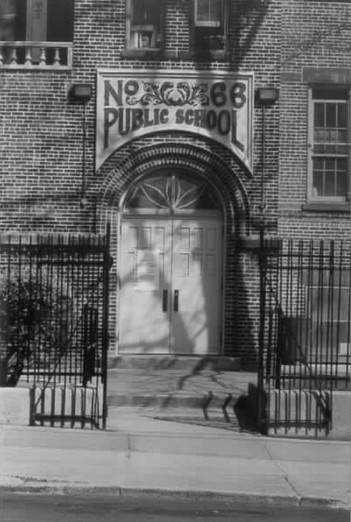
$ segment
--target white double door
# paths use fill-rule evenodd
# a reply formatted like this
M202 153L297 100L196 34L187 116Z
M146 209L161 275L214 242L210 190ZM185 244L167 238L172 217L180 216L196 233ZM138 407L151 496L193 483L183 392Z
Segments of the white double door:
M126 217L123 221L121 241L119 319L118 324L119 352L132 354L149 353L200 354L220 353L221 312L222 244L222 220L218 217L193 217L184 219L172 218Z

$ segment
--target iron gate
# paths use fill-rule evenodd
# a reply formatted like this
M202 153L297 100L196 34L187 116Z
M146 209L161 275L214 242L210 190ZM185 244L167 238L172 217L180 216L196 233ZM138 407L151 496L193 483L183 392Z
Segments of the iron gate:
M349 242L292 240L280 240L277 249L270 248L268 242L261 252L261 301L260 354L258 384L259 391L258 416L262 426L274 433L300 433L303 429L306 435L316 435L320 432L327 433L331 429L332 415L331 409L333 392L337 390L349 390L351 386L351 247Z
M21 386L30 387L32 395L31 424L48 424L52 426L74 426L106 427L106 390L108 335L108 297L110 260L109 249L109 235L53 235L2 236L0 243L0 337L1 385L6 386Z

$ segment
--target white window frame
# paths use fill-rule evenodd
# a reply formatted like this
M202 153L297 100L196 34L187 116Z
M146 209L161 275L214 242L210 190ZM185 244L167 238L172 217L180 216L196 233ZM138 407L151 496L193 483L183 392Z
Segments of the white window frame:
M220 27L221 23L219 20L219 22L215 20L205 20L207 21L198 20L198 5L200 0L194 0L195 7L194 12L194 23L196 27ZM224 0L220 0L222 5L222 22L224 25Z
M223 27L223 33L219 36L223 37L223 49L210 49L208 52L215 55L225 55L227 51L228 24L228 0L221 0L222 15L220 21L212 20L198 21L198 4L200 0L193 0L193 18L192 22L193 28L193 50L196 52L201 52L201 49L197 48L196 43L196 38L195 34L197 28L202 29L212 29L219 28Z
M307 294L308 310L308 316L311 322L312 330L321 328L323 324L329 323L330 325L334 325L334 330L339 326L345 326L344 336L341 329L338 335L338 345L334 347L339 355L351 355L351 334L348 328L349 320L347 315L349 311L346 304L346 311L339 303L342 299L340 294L343 293L345 297L344 301L348 302L351 289L347 281L335 287L326 284L321 286L315 285L311 286ZM318 309L313 305L316 300L318 304ZM340 275L337 271L335 277L340 278ZM346 268L345 272L347 277L349 272ZM324 308L325 304L328 307ZM334 307L333 303L336 303Z
M351 130L350 126L351 122L350 101L350 92L347 100L343 101L341 96L330 96L323 98L315 98L314 94L318 89L318 87L314 86L309 87L308 106L308 191L308 201L312 203L344 203L350 199L350 146ZM324 102L337 103L345 103L345 109L347 112L347 138L345 154L339 153L320 153L314 151L314 124L315 104ZM344 196L332 196L318 195L314 194L313 185L313 160L315 157L328 158L345 158L347 163L346 172L346 176L347 188ZM331 91L337 92L339 90L334 86L329 86ZM344 88L342 92L346 92Z

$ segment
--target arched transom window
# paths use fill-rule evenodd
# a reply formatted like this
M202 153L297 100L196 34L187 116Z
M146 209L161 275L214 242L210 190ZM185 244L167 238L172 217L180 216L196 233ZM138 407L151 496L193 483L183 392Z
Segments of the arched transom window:
M202 210L221 210L221 205L216 192L206 181L198 177L194 177L179 169L166 170L168 171L160 170L138 183L126 200L125 211L130 212L153 211L172 214Z

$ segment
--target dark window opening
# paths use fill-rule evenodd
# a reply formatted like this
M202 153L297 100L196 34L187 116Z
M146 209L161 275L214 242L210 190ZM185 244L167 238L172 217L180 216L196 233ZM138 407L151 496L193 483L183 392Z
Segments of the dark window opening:
M0 5L0 41L67 42L73 41L73 0L1 0Z
M129 0L127 12L127 47L133 49L160 49L162 41L161 34L161 6L159 0Z
M227 20L224 0L194 0L194 42L195 50L202 53L220 51L226 51L226 32Z

